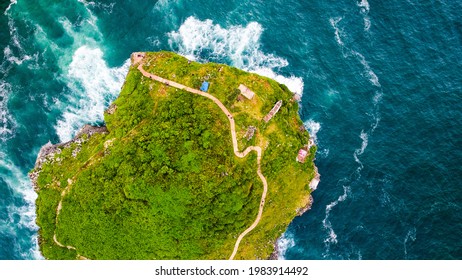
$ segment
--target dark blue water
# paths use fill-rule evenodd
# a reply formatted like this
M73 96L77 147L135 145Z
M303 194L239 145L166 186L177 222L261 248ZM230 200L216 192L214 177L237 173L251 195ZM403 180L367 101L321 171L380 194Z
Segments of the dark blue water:
M132 51L171 49L200 61L217 61L275 78L302 96L300 115L319 146L316 163L322 176L310 211L293 222L279 242L281 257L288 259L462 259L462 253L462 163L462 19L459 15L462 3L457 1L321 1L283 0L265 1L187 1L87 1L17 0L0 2L0 128L0 259L39 259L34 202L36 196L27 177L40 147L48 141L56 142L69 140L82 124L101 122L103 109L117 96L128 67L127 59Z

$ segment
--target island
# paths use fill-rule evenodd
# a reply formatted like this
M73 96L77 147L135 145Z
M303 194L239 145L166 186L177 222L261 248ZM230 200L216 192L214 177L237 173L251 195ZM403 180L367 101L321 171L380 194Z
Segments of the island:
M319 175L313 161L317 150L298 114L297 98L287 87L268 78L217 63L197 63L173 52L134 52L131 57L132 62L120 95L105 112L104 126L85 125L70 142L55 144L48 143L41 148L34 168L29 175L38 194L36 205L40 250L46 259L266 259L274 256L276 241L294 218L309 209L312 203L311 192L319 183Z

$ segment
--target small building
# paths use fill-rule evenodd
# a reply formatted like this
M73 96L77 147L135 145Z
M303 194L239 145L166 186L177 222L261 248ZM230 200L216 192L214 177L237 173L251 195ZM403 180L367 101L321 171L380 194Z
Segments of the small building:
M255 133L256 129L256 127L254 126L249 126L246 133L244 137L245 139L246 137L247 141L250 141L253 137Z
M282 100L279 100L274 106L268 114L263 119L266 123L270 121L273 117L279 110L282 105Z
M238 88L241 92L242 95L246 97L246 98L250 100L254 97L255 93L245 86L246 85L240 84Z
M297 156L296 161L302 163L304 163L308 154L307 150L303 149L300 149Z
M200 89L201 91L206 92L207 92L209 87L209 83L206 81L204 81L201 86Z

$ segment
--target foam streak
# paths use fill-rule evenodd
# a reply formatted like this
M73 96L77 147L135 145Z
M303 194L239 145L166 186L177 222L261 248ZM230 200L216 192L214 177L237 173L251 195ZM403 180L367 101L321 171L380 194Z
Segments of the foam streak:
M336 17L338 18L330 18L329 21L331 25L334 29L335 38L339 46L344 46L344 44L341 38L341 35L340 30L338 26L338 23L344 18L340 17Z
M16 125L8 110L7 106L8 100L8 96L11 90L11 86L7 83L3 81L0 81L0 142L4 142L12 136Z
M330 246L331 244L335 244L338 242L337 237L337 235L334 230L332 225L329 220L329 216L332 209L337 206L340 202L342 202L346 200L350 191L350 187L348 186L343 186L344 193L337 198L337 199L326 206L326 214L324 219L323 220L323 226L326 230L328 234L326 239L324 241L327 250L326 251L325 256L327 256L329 252Z
M17 4L17 0L11 0L10 3L6 9L4 13L4 15L7 15L9 11L12 7L13 5Z
M368 14L369 14L370 6L367 0L360 0L362 1L357 4L359 8L360 6L360 11L363 16L364 25L364 29L365 31L369 31L371 24L370 18Z

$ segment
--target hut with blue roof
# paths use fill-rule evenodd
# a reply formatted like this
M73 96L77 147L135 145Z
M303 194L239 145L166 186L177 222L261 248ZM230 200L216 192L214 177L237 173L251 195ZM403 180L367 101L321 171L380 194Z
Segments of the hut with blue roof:
M204 81L201 86L200 89L201 91L206 92L207 92L209 87L209 83L206 81Z

